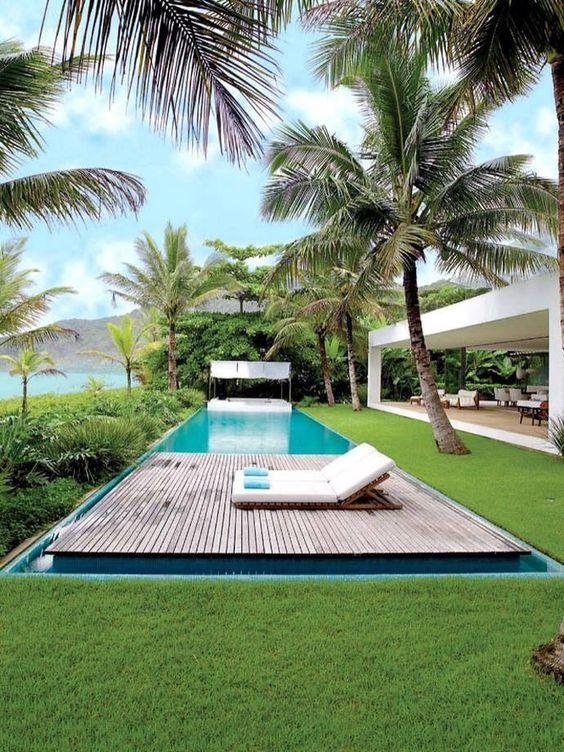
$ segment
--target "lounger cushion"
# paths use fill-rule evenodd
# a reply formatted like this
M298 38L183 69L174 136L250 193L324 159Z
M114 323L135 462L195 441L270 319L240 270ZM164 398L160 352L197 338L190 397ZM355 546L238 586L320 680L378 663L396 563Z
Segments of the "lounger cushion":
M342 473L355 465L359 461L368 456L376 453L375 448L369 444L362 443L342 455L336 458L321 469L321 475L328 481L338 478Z
M254 467L248 467L243 470L245 476L252 477L264 477L268 476L268 471L266 468Z
M388 457L374 450L374 453L360 458L337 477L330 481L330 485L337 496L338 500L345 500L371 482L376 480L383 475L391 471L395 466L395 462Z
M234 479L232 501L240 505L247 503L251 506L255 506L259 503L272 503L297 502L301 504L314 503L331 503L338 504L338 498L328 483L308 482L298 483L272 480L269 489L244 489L244 477L242 471L236 471Z
M270 488L270 483L268 480L254 479L246 477L244 481L244 489L266 489Z

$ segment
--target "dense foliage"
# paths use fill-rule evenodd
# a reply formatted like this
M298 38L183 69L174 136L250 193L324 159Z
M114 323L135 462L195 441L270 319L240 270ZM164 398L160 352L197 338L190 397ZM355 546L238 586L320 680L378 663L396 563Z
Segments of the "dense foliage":
M276 335L275 326L259 313L229 314L205 313L194 313L183 316L178 325L177 347L178 351L178 380L181 387L189 384L199 389L208 389L209 365L211 360L261 360L272 346ZM314 340L305 338L295 345L282 348L277 352L276 360L289 360L292 364L292 398L298 400L305 396L316 396L323 399L325 394L318 354ZM166 349L164 345L160 348L148 353L146 359L149 382L152 387L163 389L166 385ZM273 395L278 387L270 382L249 382L235 384L228 382L218 382L218 395L230 394L230 390L236 390L238 394ZM338 398L349 394L345 360L343 353L338 353L331 363L335 392ZM366 376L365 363L359 363L359 372L362 381Z
M3 400L0 404L0 556L22 540L69 512L89 486L101 484L132 463L162 433L185 417L189 411L203 405L203 394L193 389L180 390L174 393L160 392L138 388L128 398L126 390L90 391L65 395L48 395L30 398L28 414L21 416L19 399Z

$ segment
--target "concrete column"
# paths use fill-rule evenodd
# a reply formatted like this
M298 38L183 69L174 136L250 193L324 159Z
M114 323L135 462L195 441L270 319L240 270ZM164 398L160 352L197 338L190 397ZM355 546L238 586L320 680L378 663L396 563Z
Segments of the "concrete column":
M561 340L558 275L554 275L554 284L551 293L548 313L549 317L549 416L551 420L558 418L564 419L564 357L563 344Z
M382 356L380 347L369 347L368 364L368 406L371 407L381 402L381 378Z

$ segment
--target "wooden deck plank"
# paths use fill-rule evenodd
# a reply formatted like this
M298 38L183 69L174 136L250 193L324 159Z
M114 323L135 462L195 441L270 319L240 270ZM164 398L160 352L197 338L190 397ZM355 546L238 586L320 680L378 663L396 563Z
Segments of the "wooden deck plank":
M157 555L364 555L513 553L526 550L483 521L395 472L383 486L391 499L401 501L403 508L399 510L243 510L235 508L230 502L234 471L252 463L275 469L318 469L333 458L327 455L237 455L164 453L155 453L113 489L80 519L63 530L47 549L47 553Z

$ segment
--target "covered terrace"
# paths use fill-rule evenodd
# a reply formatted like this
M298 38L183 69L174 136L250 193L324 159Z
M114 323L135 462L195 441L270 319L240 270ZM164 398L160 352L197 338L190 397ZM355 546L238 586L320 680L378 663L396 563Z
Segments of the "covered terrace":
M561 343L558 274L554 273L535 277L423 315L423 329L429 350L446 350L458 348L496 350L524 353L548 353L548 420L564 416L564 355ZM455 428L536 449L549 450L547 439L547 422L533 426L530 419L521 421L517 407L497 406L495 402L482 402L479 409L450 407L449 414ZM381 392L382 348L408 348L410 343L407 320L369 332L368 407L427 421L425 408L414 404L383 401Z

